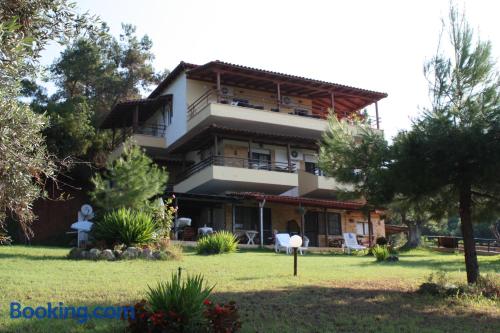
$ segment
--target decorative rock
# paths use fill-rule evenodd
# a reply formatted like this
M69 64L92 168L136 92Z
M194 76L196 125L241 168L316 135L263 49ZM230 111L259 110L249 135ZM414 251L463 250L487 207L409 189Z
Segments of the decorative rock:
M135 247L129 247L123 252L122 257L124 259L133 259L137 258L141 250Z
M71 259L83 259L82 253L83 251L84 250L76 247L73 247L70 251L68 255L68 258Z
M166 253L159 251L155 251L152 253L152 257L156 260L164 260L168 259L168 257Z
M114 250L113 252L116 259L120 259L122 257L123 251L119 250Z
M89 251L85 250L84 249L81 253L81 258L84 259L89 259Z
M110 260L115 260L115 256L112 250L108 249L104 250L103 250L100 256L101 256L102 259L112 261Z
M153 259L152 250L149 248L144 248L140 254L141 257L145 259Z
M93 248L89 251L89 255L88 258L92 260L98 260L100 256L101 252L99 249Z

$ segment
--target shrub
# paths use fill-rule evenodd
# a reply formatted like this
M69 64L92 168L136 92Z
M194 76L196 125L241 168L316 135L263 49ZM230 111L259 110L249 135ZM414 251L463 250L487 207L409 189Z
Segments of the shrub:
M149 287L146 297L147 303L146 309L157 318L152 320L166 327L166 331L197 332L203 327L207 327L207 321L204 315L204 304L214 287L206 287L202 275L189 276L183 282L179 274L173 274L171 280L167 282L159 282L157 286L153 288Z
M383 261L384 261L390 256L389 251L386 246L376 245L375 245L371 250L375 257L378 262Z
M149 214L141 211L134 211L130 209L122 208L105 214L101 220L97 221L93 228L94 237L98 240L102 240L109 244L123 243L128 246L134 245L147 244L152 242L155 234L156 226Z
M199 254L215 254L235 252L237 249L238 240L233 234L227 231L219 231L212 234L205 236L198 240L196 248L196 252Z
M213 304L211 301L207 300L203 303L206 305L205 316L209 321L210 328L212 332L222 333L233 332L238 332L241 328L241 323L238 310L236 306L235 302L229 302L229 304Z
M181 245L175 244L177 245L170 245L164 249L164 253L166 254L168 259L175 260L182 260L183 256L183 248Z
M129 323L129 331L133 333L156 332L190 332L178 323L180 318L175 311L161 311L153 312L148 310L149 306L147 300L143 300L134 306L135 312L134 318L130 318L124 314L122 318L127 318ZM196 332L231 333L238 332L241 328L241 323L239 313L235 303L231 302L228 304L215 304L207 299L202 303L206 306L203 315L205 321L204 325L196 328Z
M386 246L388 244L388 240L384 237L378 237L376 240L376 244L382 246Z

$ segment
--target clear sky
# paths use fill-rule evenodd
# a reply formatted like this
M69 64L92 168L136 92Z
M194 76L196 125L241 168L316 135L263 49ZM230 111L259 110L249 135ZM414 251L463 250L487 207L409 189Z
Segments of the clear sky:
M135 24L139 35L147 34L154 40L153 52L157 56L154 64L157 69L172 69L182 60L193 63L202 64L212 60L218 60L364 88L388 93L389 97L378 103L383 127L388 138L410 125L410 119L418 114L419 108L428 104L427 86L422 70L424 61L435 53L441 26L441 18L447 15L449 0L416 0L412 1L390 0L333 0L327 1L263 0L212 0L81 0L77 1L79 10L97 14L110 25L112 33L119 35L121 22ZM490 0L460 0L459 4L465 8L468 19L472 26L478 30L482 39L490 39L493 44L495 57L500 56L500 1ZM61 50L54 46L45 51L43 63L50 64Z

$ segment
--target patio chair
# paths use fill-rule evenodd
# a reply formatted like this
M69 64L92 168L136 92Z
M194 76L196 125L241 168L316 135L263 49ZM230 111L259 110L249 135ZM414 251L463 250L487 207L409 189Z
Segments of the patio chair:
M351 250L365 250L366 248L365 246L361 245L359 245L357 241L356 236L354 233L343 233L344 241L344 250L348 249L347 250L347 254L348 252L350 255Z
M303 238L303 245L297 249L301 255L305 254L303 253L308 250L309 240L309 238L305 236Z
M280 252L281 248L283 248L285 249L287 254L291 253L290 252L290 235L286 233L278 233L277 235L276 233L275 246L275 251L276 253Z

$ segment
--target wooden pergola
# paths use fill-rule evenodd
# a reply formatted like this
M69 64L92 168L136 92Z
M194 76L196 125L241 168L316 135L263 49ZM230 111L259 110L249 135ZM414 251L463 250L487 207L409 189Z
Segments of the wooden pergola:
M369 105L375 104L377 128L379 128L378 101L385 98L388 94L338 84L264 70L218 61L213 61L200 66L192 65L185 65L188 79L198 80L213 83L218 91L222 90L220 86L224 85L268 92L276 96L277 107L279 108L282 96L289 96L301 98L307 98L312 100L312 113L326 119L328 109L332 109L341 118L357 112Z

